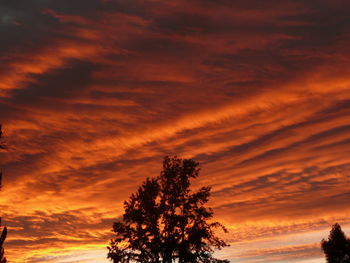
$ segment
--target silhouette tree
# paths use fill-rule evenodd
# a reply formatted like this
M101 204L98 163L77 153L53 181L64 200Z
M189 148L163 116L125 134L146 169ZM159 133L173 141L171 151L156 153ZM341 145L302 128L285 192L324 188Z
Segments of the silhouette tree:
M5 257L4 256L4 250L3 245L7 235L7 229L8 228L4 227L0 234L0 263L6 263L7 261ZM2 142L2 127L0 124L0 149L4 149L5 148L3 143ZM1 190L1 185L2 173L0 173L0 188ZM0 228L1 226L1 216L0 218Z
M185 263L191 262L206 263L226 263L230 261L217 259L213 257L214 248L220 249L228 245L221 239L215 235L214 231L217 227L227 233L224 226L217 222L208 222L213 216L213 210L204 206L210 195L210 187L203 187L197 192L190 191L190 178L196 178L199 174L198 163L190 159L182 159L165 157L163 163L163 169L158 177L152 179L147 178L135 193L130 196L129 200L125 201L123 219L112 226L116 236L110 243L108 257L115 263L141 262L146 263L170 263L174 262Z
M323 239L321 242L321 247L325 254L327 262L330 263L350 263L350 239L347 239L339 224L337 223L333 225L329 235L328 240Z
M4 256L4 251L3 244L6 238L7 234L7 229L5 226L4 228L1 232L0 237L0 263L6 263L7 261L5 257ZM1 217L0 219L0 226L1 224Z

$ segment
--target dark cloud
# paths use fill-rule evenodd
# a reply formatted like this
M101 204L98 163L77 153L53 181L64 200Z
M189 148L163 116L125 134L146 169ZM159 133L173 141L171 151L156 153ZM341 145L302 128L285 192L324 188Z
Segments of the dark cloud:
M47 100L46 103L51 103L50 98L58 99L75 97L83 94L88 85L92 80L91 73L98 67L91 62L75 60L69 61L61 68L55 69L44 75L34 74L31 75L32 81L22 88L13 90L11 95L11 99L14 104L28 104L37 105L41 102Z

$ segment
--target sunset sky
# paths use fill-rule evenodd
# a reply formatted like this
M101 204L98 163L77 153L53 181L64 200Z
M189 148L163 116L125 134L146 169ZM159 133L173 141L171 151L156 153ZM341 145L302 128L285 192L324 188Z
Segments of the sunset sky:
M321 239L327 237L333 223L338 222L349 237L350 231L350 0L29 0L0 0L0 118L8 150L0 152L0 164L3 175L0 208L2 223L10 228L5 247L6 258L14 263L108 263L106 247L113 236L112 225L123 214L123 201L133 193L145 178L159 175L164 155L192 158L201 164L201 176L193 182L193 190L203 186L213 186L209 204L214 210L215 218L228 228L229 233L222 236L231 246L215 254L236 263L268 263L274 262L323 263L324 259L320 246Z

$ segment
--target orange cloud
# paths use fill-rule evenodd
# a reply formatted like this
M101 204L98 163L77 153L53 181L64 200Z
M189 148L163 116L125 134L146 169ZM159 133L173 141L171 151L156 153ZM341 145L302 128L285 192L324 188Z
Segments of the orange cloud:
M69 3L65 1L15 5L8 2L0 5L0 31L5 37L0 46L0 121L4 126L9 149L0 153L4 181L0 199L3 223L9 227L9 236L6 245L7 258L13 262L107 262L105 247L112 236L111 225L123 213L123 202L147 176L158 176L164 155L193 158L201 163L201 175L193 184L194 188L206 185L212 186L210 205L214 208L216 219L225 223L231 232L225 237L233 245L219 255L234 262L311 262L322 257L317 243L328 234L332 222L340 222L348 234L350 211L347 205L349 199L350 137L350 98L348 16L350 6L342 1L324 1L317 6L301 1L234 1L137 1L76 1Z

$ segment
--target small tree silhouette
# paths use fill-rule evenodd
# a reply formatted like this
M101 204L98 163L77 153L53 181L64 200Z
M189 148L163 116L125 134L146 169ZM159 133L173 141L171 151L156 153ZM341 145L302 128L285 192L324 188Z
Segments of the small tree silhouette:
M328 240L323 239L321 242L321 247L325 254L327 262L330 263L350 263L350 240L346 238L346 237L339 224L337 223L333 225L329 235Z
M4 256L4 250L3 245L7 235L7 229L5 226L4 228L1 232L0 237L0 263L6 263L7 261L5 257ZM0 124L0 149L4 149L5 148L2 142L2 127ZM2 173L0 173L0 188L1 190L1 185ZM1 216L0 218L0 229L1 227Z
M120 262L124 263L135 262L170 263L174 262L185 263L191 262L212 263L226 263L230 261L215 259L212 255L215 248L220 249L228 245L221 239L214 234L215 227L227 232L223 225L217 222L208 222L213 216L213 210L204 206L210 195L210 187L203 187L197 192L190 192L190 178L196 178L199 174L198 163L190 159L183 159L164 157L162 173L158 177L151 179L147 178L139 188L124 204L125 211L121 221L114 223L113 228L117 238L111 240L108 256L114 263Z
M6 263L7 261L5 257L4 256L4 251L3 244L6 238L7 234L7 229L5 226L4 228L1 232L0 237L0 263ZM1 224L1 217L0 219L0 226Z

